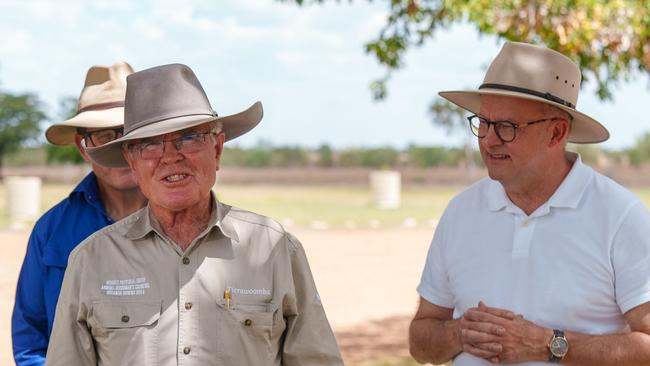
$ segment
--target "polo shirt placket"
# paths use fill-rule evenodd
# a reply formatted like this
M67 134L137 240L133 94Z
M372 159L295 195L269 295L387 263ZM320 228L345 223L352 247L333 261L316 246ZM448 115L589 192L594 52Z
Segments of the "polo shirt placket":
M536 225L539 217L530 217L522 213L514 215L514 230L513 235L512 258L525 258L529 255L531 243L533 239Z

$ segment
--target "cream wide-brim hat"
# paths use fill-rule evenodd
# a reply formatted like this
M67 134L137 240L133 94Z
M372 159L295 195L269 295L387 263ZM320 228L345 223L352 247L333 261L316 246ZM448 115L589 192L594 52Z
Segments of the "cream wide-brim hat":
M192 70L187 66L180 64L171 64L156 67L134 73L127 78L127 87L125 100L124 135L120 138L98 147L86 149L92 161L102 166L115 168L129 167L122 153L124 143L128 141L156 136L178 131L210 122L220 122L227 142L244 134L253 129L262 120L263 114L262 103L258 101L244 111L231 115L219 116L214 112L202 87Z
M56 123L47 128L45 134L47 141L55 145L70 145L75 143L74 139L78 128L95 129L118 127L123 125L124 115L124 101L126 90L126 77L134 72L131 66L125 62L119 62L109 67L103 66L94 66L89 69L78 102L76 115L62 122Z
M450 91L441 91L439 95L464 109L476 114L480 113L481 95L490 95L511 97L542 102L564 110L572 117L571 126L568 141L574 143L598 143L609 139L609 133L603 125L593 118L576 110L576 106L582 77L579 67L567 57L551 49L530 44L514 42L506 42L500 52L493 61L488 69L482 85L476 90Z

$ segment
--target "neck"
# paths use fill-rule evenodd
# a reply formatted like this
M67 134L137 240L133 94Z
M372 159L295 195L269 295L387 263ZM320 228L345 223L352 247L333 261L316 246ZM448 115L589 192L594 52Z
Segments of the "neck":
M552 160L543 169L539 169L539 174L529 177L528 182L518 185L514 184L506 185L504 183L504 188L508 197L513 203L524 211L528 215L532 214L535 210L548 201L558 188L566 177L570 171L573 163L564 153L562 156Z
M145 205L146 199L138 187L131 189L122 190L111 187L98 179L98 185L101 198L107 213L113 220L117 221L127 216L141 208Z
M163 207L152 204L150 206L153 214L159 223L164 233L170 238L184 251L188 248L194 239L199 236L208 225L210 220L212 201L211 199L205 199L200 201L197 205L178 211L173 211Z

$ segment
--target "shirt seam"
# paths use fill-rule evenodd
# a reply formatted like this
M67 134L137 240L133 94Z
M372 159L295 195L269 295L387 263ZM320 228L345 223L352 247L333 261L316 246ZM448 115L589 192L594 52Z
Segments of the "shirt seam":
M225 216L227 217L231 217L231 218L251 224L265 227L276 232L277 233L282 234L286 234L286 230L282 227L282 225L278 223L278 224L282 229L283 230L279 230L269 225L264 223L256 222L240 217L237 217L236 213L232 213L232 214ZM230 212L232 212L233 207L232 207ZM242 212L249 212L247 211L239 211Z
M613 252L616 238L620 232L621 228L622 228L623 224L630 214L630 213L634 207L643 203L639 201L635 200L630 203L628 207L626 207L622 214L618 217L621 217L615 225L616 229L610 239L610 241L612 244L610 248L610 262L613 258ZM613 270L615 264L611 263Z

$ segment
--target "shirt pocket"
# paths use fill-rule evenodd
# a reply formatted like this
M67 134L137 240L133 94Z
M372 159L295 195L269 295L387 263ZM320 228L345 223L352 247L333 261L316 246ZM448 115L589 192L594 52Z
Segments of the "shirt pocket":
M216 336L218 353L224 364L237 364L260 365L272 364L277 355L278 346L273 333L277 322L275 318L278 308L277 304L271 303L231 303L229 307L224 300L220 300L216 302L217 312L217 323Z
M156 365L157 355L158 332L157 325L161 315L162 301L127 301L123 300L115 301L106 300L92 303L92 313L89 319L91 330L99 357L107 365Z

